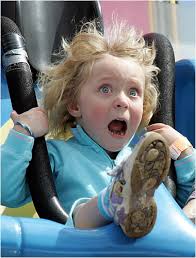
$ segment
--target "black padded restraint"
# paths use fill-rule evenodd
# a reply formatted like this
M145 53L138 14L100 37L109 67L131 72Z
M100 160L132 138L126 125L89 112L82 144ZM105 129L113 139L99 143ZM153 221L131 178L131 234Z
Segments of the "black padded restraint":
M157 111L153 116L149 124L158 123L163 123L169 125L175 129L175 69L175 58L173 48L170 42L164 35L156 33L150 33L143 36L147 44L150 45L154 42L156 50L156 54L155 63L161 70L158 76L158 82L159 86L160 96L159 100L160 106ZM174 162L172 160L170 169L169 174L164 183L168 189L172 194L175 198L176 192L175 184L176 180L176 174L174 166Z
M44 137L35 138L32 154L32 158L26 172L29 185L29 187L34 205L37 212L41 218L51 219L61 223L65 223L68 217L58 200L58 199L52 175L46 144ZM18 62L14 62L8 66L4 60L3 63L13 109L17 111L19 114L37 106L37 103L33 87L32 73L29 65L25 58L18 58ZM13 49L18 48L16 50L25 49L25 42L17 26L11 19L2 16L1 19L2 43L3 52L6 53L11 50L13 44ZM17 41L12 39L9 35L15 35L21 38L21 43L17 43Z

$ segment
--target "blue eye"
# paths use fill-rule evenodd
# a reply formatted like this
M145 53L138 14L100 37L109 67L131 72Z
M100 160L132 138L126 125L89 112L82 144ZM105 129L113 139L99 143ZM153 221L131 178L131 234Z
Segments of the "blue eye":
M111 88L109 86L103 85L105 86L101 86L99 90L101 93L107 94L111 92Z
M138 94L137 90L134 88L132 89L130 89L129 95L133 97L137 96Z

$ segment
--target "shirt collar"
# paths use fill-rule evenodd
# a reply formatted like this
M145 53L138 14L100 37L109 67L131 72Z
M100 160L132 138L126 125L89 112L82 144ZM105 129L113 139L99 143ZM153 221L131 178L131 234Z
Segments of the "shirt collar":
M100 152L100 151L105 153L109 158L109 156L105 150L99 145L90 137L89 137L83 129L78 123L75 128L71 128L71 130L75 138L83 145L87 146L91 146L96 152ZM129 145L132 139L130 139L130 140L127 144L118 154L115 160L114 159L114 163L119 164L119 163L122 159L122 157L128 156L131 152L131 148Z
M88 136L81 126L78 123L75 128L71 128L71 130L76 139L82 144L87 146L91 146L94 145L99 146L92 138Z

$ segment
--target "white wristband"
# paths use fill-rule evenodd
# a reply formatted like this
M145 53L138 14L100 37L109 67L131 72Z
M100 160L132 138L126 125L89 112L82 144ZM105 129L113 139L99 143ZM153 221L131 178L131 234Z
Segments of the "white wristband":
M34 137L34 135L31 129L28 125L23 123L19 121L15 121L17 122L13 125L18 125L22 127L24 129L29 133L31 137Z

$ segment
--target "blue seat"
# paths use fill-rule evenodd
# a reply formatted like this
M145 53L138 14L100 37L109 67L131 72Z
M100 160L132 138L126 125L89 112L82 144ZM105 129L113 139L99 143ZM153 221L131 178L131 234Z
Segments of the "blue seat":
M2 126L6 123L10 116L10 114L12 110L12 106L9 93L6 79L5 74L2 68L1 71L1 126Z
M176 66L175 87L175 126L177 130L189 139L193 146L195 146L195 60L190 60L184 59L176 62Z
M46 256L81 257L98 257L103 256L116 257L114 256L123 257L191 257L195 257L195 238L196 234L195 227L191 221L187 218L163 184L161 184L155 193L155 197L158 210L157 221L152 231L147 235L141 238L135 239L126 237L122 232L119 226L112 224L97 229L83 230L67 227L65 225L44 219L18 218L3 216L1 222L1 228L2 236L1 240L2 256L20 256L24 257L37 256L41 257Z

